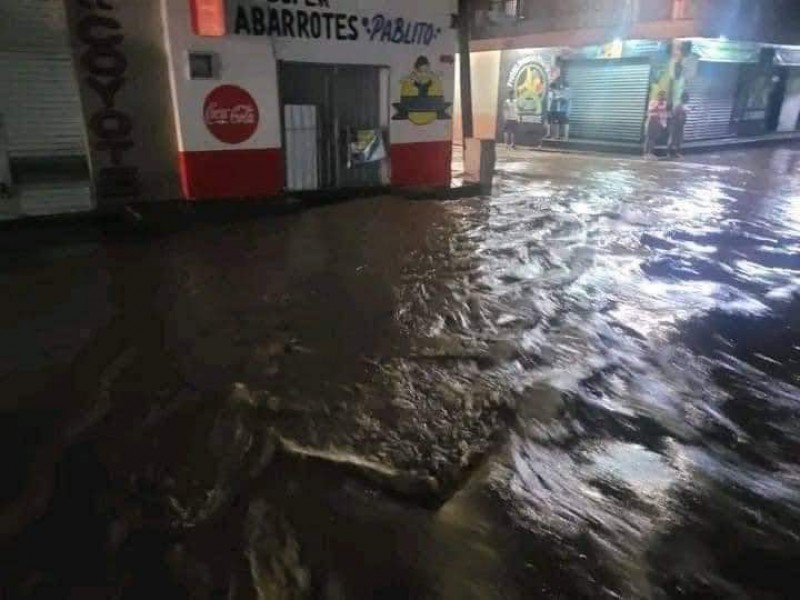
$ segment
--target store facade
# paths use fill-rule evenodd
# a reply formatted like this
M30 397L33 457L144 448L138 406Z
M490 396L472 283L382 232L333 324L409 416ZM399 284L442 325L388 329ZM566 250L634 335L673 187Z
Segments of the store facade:
M456 38L453 15L457 4L449 0L415 0L400 4L386 0L310 0L290 2L231 0L224 4L224 27L204 36L196 12L203 2L165 2L167 44L178 136L182 190L186 198L270 195L290 191L387 185L410 186L447 186L450 180L451 119Z
M778 132L798 132L797 116L800 55L796 48L718 40L688 38L669 41L639 40L617 40L606 45L577 48L548 48L507 50L502 53L500 71L498 116L502 115L502 102L511 96L516 100L520 117L520 144L539 144L546 131L549 91L552 86L567 86L570 100L570 139L633 145L642 141L646 111L649 101L663 91L671 105L677 103L684 91L689 92L691 110L684 139L688 142L769 135Z
M0 31L0 83L25 97L4 95L0 109L3 125L0 146L0 176L9 216L63 212L57 204L34 213L20 209L20 199L26 191L25 169L31 156L50 159L66 156L79 166L83 193L77 210L109 208L136 201L256 198L300 191L385 186L449 186L454 85L457 0L239 0L42 0L38 3L25 0L3 9ZM51 38L31 34L45 23L59 25Z

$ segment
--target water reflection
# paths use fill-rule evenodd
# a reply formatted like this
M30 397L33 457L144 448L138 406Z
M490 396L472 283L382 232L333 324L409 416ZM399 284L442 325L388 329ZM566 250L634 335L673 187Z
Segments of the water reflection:
M676 166L637 182L635 208L612 207L607 198L630 194L630 184L613 171L596 180L598 202L549 203L547 218L563 212L567 223L577 216L583 223L579 233L566 239L548 234L536 257L551 256L592 238L591 262L577 260L578 276L551 291L549 306L558 307L536 339L543 377L567 396L557 425L549 425L547 436L523 435L512 447L507 481L493 483L535 535L554 536L571 546L570 561L593 552L609 594L624 597L701 594L722 597L774 594L789 598L796 582L792 574L761 569L771 559L787 566L786 557L797 556L800 519L800 470L797 465L798 383L798 283L800 279L799 228L787 214L796 209L797 151L779 150L758 155L768 170L719 169L713 174L702 165ZM501 194L502 213L525 212L526 199ZM738 561L729 551L708 547L713 544L734 545L755 564ZM571 593L588 596L591 585L572 582ZM666 563L653 562L651 558L687 554L692 557Z
M44 281L68 263L81 275L102 264L101 282L60 275L51 286L55 298L76 281L101 298L93 315L112 315L92 332L89 352L70 358L83 387L57 395L65 376L53 377L41 406L60 405L56 417L12 413L7 432L81 431L69 440L24 453L85 490L74 498L45 477L31 478L31 496L60 509L22 533L12 568L16 595L33 597L91 581L99 588L170 596L213 597L559 598L790 597L800 584L800 466L800 219L800 150L789 148L729 153L691 162L646 162L608 157L513 154L503 159L494 197L444 202L410 202L395 198L361 200L280 219L202 227L143 244L108 240L66 263L50 258L32 270ZM26 283L8 275L7 288L24 291ZM71 522L68 539L57 533Z

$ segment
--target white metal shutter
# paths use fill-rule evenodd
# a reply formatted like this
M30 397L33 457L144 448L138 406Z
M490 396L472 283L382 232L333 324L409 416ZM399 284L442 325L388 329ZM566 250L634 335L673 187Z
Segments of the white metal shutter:
M7 50L60 53L65 54L69 53L64 0L1 0L0 5L0 50Z
M735 103L740 67L737 63L716 63L701 61L695 78L690 81L687 87L690 97L690 112L686 123L685 136L686 141L717 139L733 136L731 121Z
M70 58L56 55L0 51L0 112L3 116L10 158L80 156L85 154L81 107Z
M85 155L82 113L78 88L72 65L63 0L1 0L0 5L0 112L3 116L10 158L81 156Z
M5 202L1 209L11 216L52 214L86 210L92 207L90 184L88 179L81 104L71 59L64 0L0 0L0 107L11 166L19 179L12 181L13 197Z
M319 137L317 105L288 105L284 105L284 118L286 149L287 189L291 191L310 190L319 190L319 159L318 155Z
M785 132L794 131L800 129L800 68L795 67L791 69L788 79L779 121L778 132Z
M571 137L578 139L630 142L640 142L646 109L651 68L649 63L611 60L588 60L567 63L567 79L572 97L570 118L571 128Z

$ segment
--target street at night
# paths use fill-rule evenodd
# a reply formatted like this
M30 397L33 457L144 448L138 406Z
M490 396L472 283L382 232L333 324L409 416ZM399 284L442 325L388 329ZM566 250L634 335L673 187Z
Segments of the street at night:
M3 576L9 598L84 598L790 598L800 586L800 197L800 147L789 145L691 155L680 161L515 150L501 151L492 196L448 200L371 197L254 219L192 224L172 232L75 235L33 244L16 235L3 242L0 383L5 482L2 503Z

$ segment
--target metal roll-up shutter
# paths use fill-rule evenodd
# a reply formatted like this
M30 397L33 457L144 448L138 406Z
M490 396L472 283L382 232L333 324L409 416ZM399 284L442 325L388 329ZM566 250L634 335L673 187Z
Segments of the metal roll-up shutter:
M3 116L10 158L84 155L85 151L81 106L71 58L71 52L68 41L65 9L63 0L15 0L2 3L0 10L0 112Z
M697 74L688 84L687 89L690 95L690 110L685 131L685 140L690 141L727 138L733 135L731 121L735 103L740 68L739 64L725 63L717 63L700 61Z
M641 139L647 101L650 76L650 62L593 60L569 62L567 69L567 79L571 92L571 137L579 139L598 140L639 143Z
M790 71L787 82L777 130L780 132L787 132L800 130L800 67L793 67Z
M10 162L12 177L12 199L4 201L0 209L3 214L47 214L89 209L91 204L82 110L69 41L64 0L0 0L0 116L3 126L2 144Z
M10 158L40 158L84 155L85 151L81 107L70 57L54 54L39 54L20 52L0 52L0 112L3 116Z

